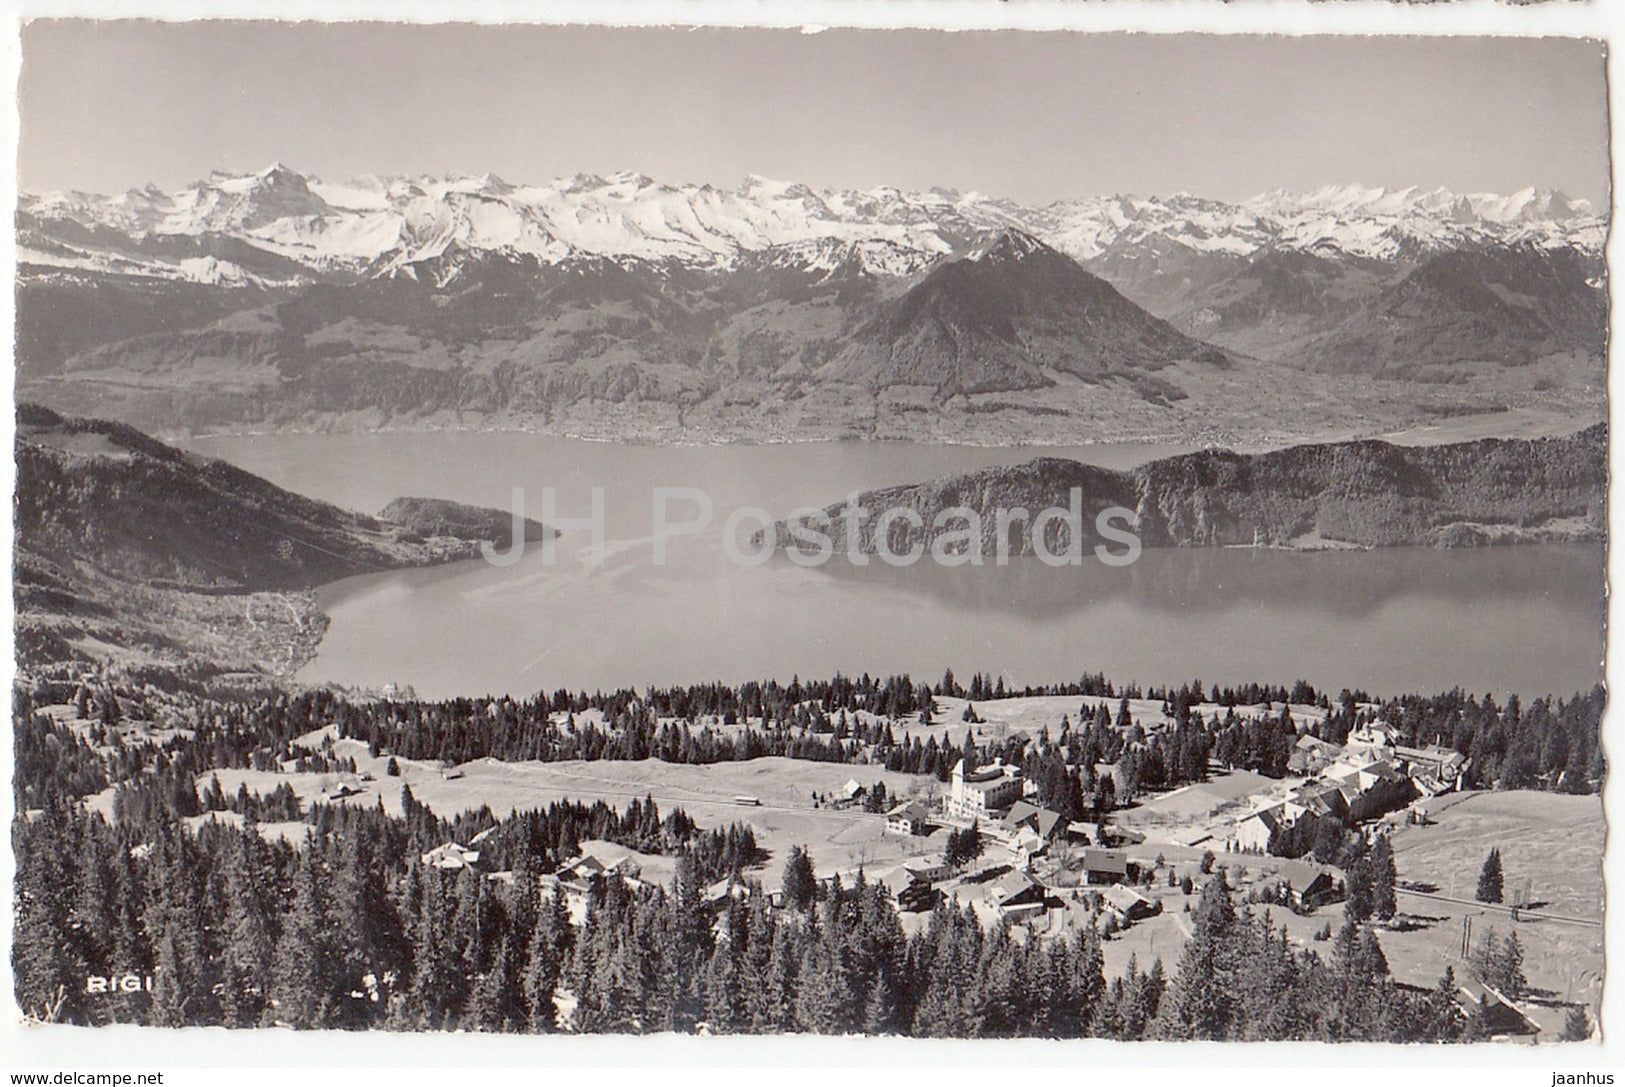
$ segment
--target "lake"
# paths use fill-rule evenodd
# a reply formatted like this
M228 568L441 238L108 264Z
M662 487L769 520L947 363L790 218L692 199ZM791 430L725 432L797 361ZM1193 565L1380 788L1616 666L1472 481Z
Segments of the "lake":
M296 491L373 513L398 494L422 495L507 508L514 487L524 488L527 514L540 517L542 488L553 487L562 517L586 516L593 486L604 490L606 546L595 549L586 530L566 531L551 562L534 543L512 566L479 562L350 578L319 591L333 625L300 680L364 686L410 685L423 697L778 677L908 672L918 678L986 671L1019 685L1063 680L1098 670L1119 683L1307 681L1335 692L1348 685L1380 694L1451 689L1567 695L1601 681L1605 605L1602 545L1316 553L1239 549L1156 549L1129 567L1049 567L1029 558L1001 567L795 565L781 558L746 567L723 555L721 523L730 510L757 505L775 516L837 501L849 492L1054 454L1119 468L1183 450L1146 444L1004 449L863 442L757 446L657 447L588 442L519 433L456 432L198 438L188 447L238 464ZM653 561L651 496L655 487L695 487L708 493L715 517L705 530L669 540L664 565Z

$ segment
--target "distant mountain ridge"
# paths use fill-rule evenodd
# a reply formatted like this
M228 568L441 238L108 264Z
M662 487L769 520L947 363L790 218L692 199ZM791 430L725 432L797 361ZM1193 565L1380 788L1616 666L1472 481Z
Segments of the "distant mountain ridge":
M1146 198L1118 195L1062 200L1039 206L945 189L911 192L884 186L866 190L821 189L751 176L736 188L662 184L640 174L582 175L541 184L511 184L496 176L370 177L329 183L275 164L246 176L218 173L170 193L151 186L108 197L78 193L22 194L18 211L25 261L76 267L102 241L113 254L127 240L126 260L137 261L161 238L230 238L290 262L309 276L391 274L458 249L512 253L554 263L590 255L710 267L730 265L749 253L820 242L844 244L882 275L912 270L959 249L990 229L1018 228L1082 262L1156 239L1197 251L1244 256L1267 249L1388 260L1480 244L1563 245L1598 253L1606 221L1587 201L1532 187L1509 195L1341 185L1298 194L1275 191L1233 204L1181 194ZM175 277L273 281L293 268L255 270L223 257L210 264L171 265ZM884 246L914 259L880 258Z

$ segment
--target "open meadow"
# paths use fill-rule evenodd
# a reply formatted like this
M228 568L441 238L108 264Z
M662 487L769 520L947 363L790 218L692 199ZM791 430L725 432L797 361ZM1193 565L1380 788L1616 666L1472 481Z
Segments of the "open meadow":
M381 802L387 812L399 813L402 785L410 787L415 798L443 818L487 806L499 819L515 811L540 808L556 801L605 802L616 808L651 796L665 813L680 807L703 828L723 827L735 822L748 823L769 857L760 875L773 886L790 845L804 845L820 873L898 860L941 848L937 835L909 840L885 834L883 817L855 808L840 809L815 804L814 795L830 797L849 779L868 787L882 781L892 797L927 796L939 783L925 776L893 773L877 766L824 763L778 757L700 765L666 763L655 759L536 762L471 761L448 772L435 763L396 759L399 776L388 775L388 756L372 757L362 742L335 739L332 750L337 757L355 758L358 775L221 769L199 777L200 789L214 776L229 795L245 784L251 792L268 793L285 782L308 804L343 780L362 790L342 803L370 806ZM316 747L322 734L302 736L301 745ZM746 796L760 804L740 802Z

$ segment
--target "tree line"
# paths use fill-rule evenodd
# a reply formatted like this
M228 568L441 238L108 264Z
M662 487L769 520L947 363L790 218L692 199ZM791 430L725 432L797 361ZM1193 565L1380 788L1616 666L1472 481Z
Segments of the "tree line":
M1475 698L1458 690L1431 697L1407 696L1369 708L1348 691L1319 720L1300 725L1287 703L1266 714L1204 713L1194 708L1214 695L1195 683L1167 691L1161 721L1136 720L1123 694L1115 712L1103 701L1079 703L1076 719L1063 714L1056 735L979 737L970 725L959 744L943 735L897 735L894 719L849 709L872 698L898 698L913 686L906 677L854 683L838 679L825 684L743 685L725 698L719 685L646 696L538 696L533 699L367 700L319 690L240 701L190 698L158 707L142 705L145 695L106 690L76 695L84 733L34 712L51 693L14 691L16 769L13 789L21 811L39 807L55 795L87 795L119 782L152 790L220 768L354 772L354 761L295 741L325 727L365 743L375 755L456 763L478 758L543 761L653 758L676 763L739 761L770 755L842 763L878 761L893 772L929 775L943 781L960 758L972 767L997 759L1019 766L1039 785L1041 803L1072 819L1100 819L1137 796L1206 779L1210 761L1280 777L1302 734L1341 744L1363 722L1379 716L1408 745L1436 744L1466 756L1464 787L1596 792L1607 770L1599 739L1605 696L1602 686L1566 699ZM725 704L768 709L768 715L734 728L669 715L672 710ZM129 735L118 724L138 714L163 715L178 727L157 740ZM1307 838L1281 850L1299 856L1313 845ZM242 812L252 803L238 798L226 806ZM811 692L812 701L782 701Z
M1294 947L1265 914L1237 904L1221 872L1210 877L1192 914L1193 934L1170 972L1157 962L1106 983L1099 936L1089 927L1046 939L1005 925L985 926L970 909L941 904L913 936L906 935L889 890L866 879L815 881L776 908L760 886L738 876L739 855L690 847L679 812L662 819L652 806L561 805L500 821L478 812L453 822L437 819L407 794L404 814L326 806L302 843L264 837L255 825L157 819L116 825L76 807L55 805L17 824L19 911L14 956L18 1000L26 1010L71 1022L412 1030L896 1034L930 1037L1064 1037L1449 1041L1474 1037L1475 1023L1460 1012L1449 973L1432 992L1395 984L1372 929L1349 919L1330 943L1328 957ZM667 886L594 879L574 921L563 893L540 894L538 877L588 833L676 851L676 876ZM417 851L486 823L481 843L511 875L500 881L477 869L446 871L421 863ZM128 972L154 979L150 991L88 993L86 976ZM743 893L715 901L706 888L724 870ZM786 867L786 884L813 876L805 853Z
M413 1010L414 1024L456 1026L465 1009L448 1018L445 992L471 994L497 952L506 914L537 898L538 878L579 853L582 841L604 839L644 853L673 856L694 886L732 878L765 859L748 825L702 830L680 809L663 816L653 800L632 801L625 809L563 801L498 820L485 808L449 819L437 817L403 788L401 815L386 814L382 807L313 806L303 839L263 835L254 819L189 821L170 808L124 810L114 822L77 804L54 803L14 822L13 843L18 863L13 959L17 998L25 1011L80 1023L125 1021L174 1026L201 1023L247 1026L270 1022L345 1027L387 1026L397 1002ZM443 870L422 862L422 855L446 841L478 844L480 869ZM86 978L130 974L154 979L151 993L90 994ZM463 958L446 967L447 940ZM507 871L506 882L485 877Z

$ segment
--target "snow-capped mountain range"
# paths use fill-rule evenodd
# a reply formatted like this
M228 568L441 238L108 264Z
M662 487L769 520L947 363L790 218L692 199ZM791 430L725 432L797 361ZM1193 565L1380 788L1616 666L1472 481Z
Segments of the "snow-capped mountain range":
M970 192L824 189L751 177L736 188L661 184L631 173L516 186L496 177L370 178L331 184L276 165L252 175L216 175L171 193L150 187L116 196L24 195L18 211L17 361L19 394L58 409L151 427L536 426L616 438L706 440L871 436L1002 442L1095 440L1105 434L1334 433L1541 401L1564 421L1600 403L1608 327L1603 215L1584 201L1533 189L1507 196L1337 187L1228 203L1189 196L1086 198L1035 207Z
M1168 197L1102 196L1030 206L981 194L942 190L824 190L751 176L736 188L663 184L637 174L581 175L534 186L510 183L492 175L323 181L276 164L254 174L217 174L173 192L150 186L114 196L69 193L22 194L19 204L19 260L26 268L124 273L219 285L292 285L302 281L390 276L458 252L502 254L551 264L596 257L726 270L746 259L813 269L852 264L875 276L914 275L946 256L967 252L991 231L1019 229L1086 265L1146 248L1245 258L1262 252L1293 252L1394 263L1470 246L1529 246L1601 253L1607 219L1587 201L1536 188L1507 195L1341 185L1298 194L1275 191L1235 204L1180 194ZM275 264L174 245L187 240L236 243Z

